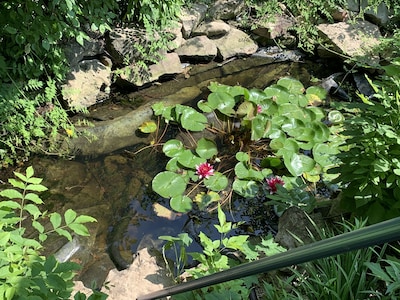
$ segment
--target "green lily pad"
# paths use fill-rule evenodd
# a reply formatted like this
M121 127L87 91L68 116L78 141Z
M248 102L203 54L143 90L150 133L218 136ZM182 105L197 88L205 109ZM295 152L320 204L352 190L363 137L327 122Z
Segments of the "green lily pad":
M235 179L232 185L233 190L238 194L246 198L254 198L257 194L259 190L258 184L255 181L251 180L247 180Z
M182 151L177 157L178 158L178 162L185 167L189 168L194 169L200 164L205 162L205 159L199 157L193 154L192 151L187 149L187 150Z
M185 148L182 142L178 140L174 139L170 140L169 140L163 145L163 149L162 149L164 153L167 157L175 157L177 156L185 150Z
M183 128L192 131L202 131L206 128L208 121L206 117L192 108L186 108L182 113L180 120Z
M293 78L287 77L285 77L278 80L277 84L281 86L286 88L290 93L295 94L303 94L305 90L305 89L302 83L299 81Z
M291 155L285 155L284 158L284 162L286 167L290 173L294 176L299 176L303 174L304 172L308 172L312 170L315 166L315 162L312 158L307 156L303 154L299 154L295 153Z
M189 212L192 208L192 201L189 197L181 195L179 195L172 197L170 200L170 205L172 209L178 212L183 212L181 213Z
M218 151L216 143L213 141L205 138L201 138L197 143L197 146L195 150L196 152L199 156L200 157L204 159L208 159L218 154Z
M227 186L228 184L228 180L226 176L219 172L214 172L214 175L209 177L209 178L204 179L204 183L207 188L214 191L220 191L224 190Z
M235 105L235 100L232 96L227 93L223 92L213 92L215 93L211 93L208 97L208 100L209 106L220 111L222 113L228 116L231 116L235 114L235 112L233 108Z
M241 162L245 162L249 161L250 157L247 153L243 152L237 152L235 156L237 160Z
M170 198L178 195L182 195L186 189L186 183L182 176L178 174L169 171L165 171L158 174L153 178L152 185L153 190L161 196L165 198Z

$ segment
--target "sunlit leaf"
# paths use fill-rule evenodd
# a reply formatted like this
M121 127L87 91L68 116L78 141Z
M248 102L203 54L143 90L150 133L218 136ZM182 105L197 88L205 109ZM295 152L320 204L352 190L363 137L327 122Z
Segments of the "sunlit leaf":
M178 140L174 139L170 140L169 140L163 145L163 149L162 149L165 155L169 157L175 157L177 156L185 150L185 148L182 142Z
M160 173L155 176L152 182L152 186L153 190L161 196L165 198L169 198L173 197L177 195L182 195L186 188L186 183L182 177L178 174L169 171L165 171Z
M181 195L177 195L173 197L172 197L170 201L170 205L172 209L177 210L175 211L180 212L184 213L190 211L192 208L192 201L189 197Z
M64 214L64 219L66 224L68 225L73 222L76 218L77 215L75 211L71 209L68 209Z
M291 78L287 77L285 77L278 80L277 84L286 88L290 93L295 94L303 94L305 90L305 89L302 83L296 79Z
M200 131L204 130L208 122L207 118L202 114L198 112L192 108L189 107L183 111L180 119L182 127L188 130L193 131Z
M23 199L23 195L18 191L13 189L6 189L1 191L0 192L0 196L5 197L11 199Z
M218 154L218 151L216 143L213 141L205 138L202 138L197 142L197 146L195 150L199 157L206 159L212 158L214 156Z
M315 162L312 158L302 154L293 153L293 154L285 156L284 157L284 163L290 173L294 176L299 176L303 174L304 172L308 172L312 170L315 166Z
M156 131L157 129L157 124L153 121L146 121L139 126L139 130L144 133L151 133Z
M209 189L215 191L221 191L226 188L228 184L228 180L226 176L219 172L214 172L214 175L207 178L204 181L205 186Z
M61 215L58 213L52 213L50 216L50 221L54 229L56 229L56 228L60 227L62 220Z
M48 188L44 186L39 184L29 184L28 186L27 184L26 190L29 190L39 192L46 191L47 189Z
M328 113L328 120L333 124L339 124L343 123L345 119L343 115L340 111L336 110L333 110Z

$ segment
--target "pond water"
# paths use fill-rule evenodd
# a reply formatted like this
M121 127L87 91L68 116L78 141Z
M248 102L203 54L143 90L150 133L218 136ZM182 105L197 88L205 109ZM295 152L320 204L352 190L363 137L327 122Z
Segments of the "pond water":
M95 217L99 222L89 225L91 238L79 238L76 244L64 246L65 240L56 238L46 245L46 252L51 253L59 251L63 246L66 253L74 254L71 259L84 266L79 278L89 287L94 282L98 287L102 284L109 270L115 267L123 269L130 263L133 254L141 248L147 247L161 249L162 243L156 238L161 235L175 236L182 232L188 232L195 240L200 230L212 237L218 237L214 227L216 211L184 215L160 216L155 203L168 207L169 202L152 192L151 185L152 178L165 167L166 159L161 153L151 148L139 151L143 144L131 145L104 155L78 157L70 160L48 157L34 157L27 163L35 168L35 176L44 178L44 183L50 190L42 195L47 210L63 212L71 207L80 214L86 214ZM232 65L215 66L207 71L193 71L190 79L179 76L170 81L131 93L119 94L110 102L93 108L90 117L110 120L137 107L137 99L161 99L164 94L171 94L185 86L199 85L203 93L207 92L206 85L211 81L218 81L224 84L263 88L283 76L293 76L307 85L312 78L324 78L337 71L335 62L323 61L283 62L279 63L271 62L251 67L251 59L235 61L237 69ZM226 209L228 221L238 222L243 220L244 224L237 229L238 234L265 235L276 230L276 218L273 213L266 211L260 199L245 200L241 199L232 199ZM192 250L200 250L199 246L194 244Z

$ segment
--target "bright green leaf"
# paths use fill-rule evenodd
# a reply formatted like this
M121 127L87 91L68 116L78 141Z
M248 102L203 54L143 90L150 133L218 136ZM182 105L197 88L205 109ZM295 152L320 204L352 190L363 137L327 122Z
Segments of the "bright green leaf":
M209 177L209 178L204 179L204 183L207 188L214 191L221 191L226 188L228 184L228 180L226 176L219 172L214 172L214 175Z
M216 143L214 141L204 138L202 138L197 142L197 146L195 150L196 152L199 156L200 157L204 159L209 159L218 154L218 151Z
M169 171L165 171L160 173L155 176L152 182L152 187L154 191L160 195L165 198L170 198L178 195L182 195L186 188L186 183L182 177L178 174Z
M163 149L162 149L164 153L167 157L175 157L185 150L185 148L182 142L178 140L174 139L170 140L169 140L163 145Z
M178 212L180 212L184 213L190 211L192 208L192 200L188 197L184 195L174 195L170 200L170 204L171 208Z
M66 224L68 225L73 222L76 218L77 215L75 211L71 209L68 209L64 214L64 219Z

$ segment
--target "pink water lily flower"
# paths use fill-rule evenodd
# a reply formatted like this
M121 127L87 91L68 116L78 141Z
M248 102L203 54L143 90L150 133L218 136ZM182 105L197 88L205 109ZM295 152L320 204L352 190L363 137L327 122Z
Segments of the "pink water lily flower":
M281 177L277 176L273 177L271 177L266 179L267 184L267 188L270 192L270 194L272 194L276 193L277 189L277 185L284 185L284 182Z
M199 177L199 179L206 178L206 179L213 175L214 175L214 169L212 165L206 162L201 164L197 166L196 167L196 173Z
M258 104L257 107L257 113L261 113L263 109L262 110L262 106Z

